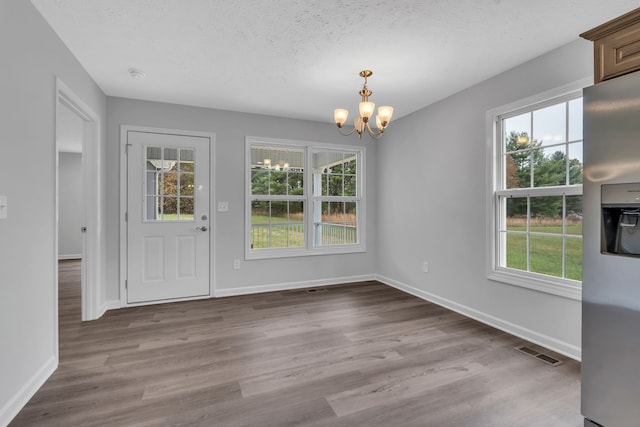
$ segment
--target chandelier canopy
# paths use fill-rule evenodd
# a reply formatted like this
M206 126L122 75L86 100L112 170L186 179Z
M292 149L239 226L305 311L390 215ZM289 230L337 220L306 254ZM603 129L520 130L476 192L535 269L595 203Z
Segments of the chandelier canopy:
M361 99L359 106L359 116L354 119L354 127L351 131L344 133L342 129L348 117L348 110L344 109L334 109L334 120L341 134L345 136L350 135L356 131L360 140L365 130L375 139L379 139L382 135L389 123L393 114L393 107L387 106L379 106L377 114L374 119L377 129L375 131L370 125L370 119L374 112L375 108L375 103L369 101L372 91L367 88L367 79L374 73L370 70L362 70L359 74L364 80L363 88L359 92Z

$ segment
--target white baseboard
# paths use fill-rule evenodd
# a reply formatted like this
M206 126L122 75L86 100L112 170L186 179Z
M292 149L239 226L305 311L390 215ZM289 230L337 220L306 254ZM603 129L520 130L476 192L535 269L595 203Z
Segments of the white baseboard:
M266 285L261 285L223 289L218 289L214 290L214 297L224 297L242 295L297 289L324 286L328 286L349 283L376 280L376 275L367 275L351 276L305 281L272 284Z
M82 254L71 254L65 255L59 254L58 256L58 260L73 260L78 259L78 260L82 259Z
M57 369L58 363L55 356L53 354L45 363L31 378L0 410L0 426L6 426L20 411L53 373Z
M102 317L108 310L117 309L121 308L121 304L120 300L108 300L110 301L106 301L101 305L97 318L98 318Z
M581 348L534 331L488 314L421 290L408 285L377 274L376 279L380 282L420 298L439 305L478 321L526 340L544 347L578 361L581 361Z

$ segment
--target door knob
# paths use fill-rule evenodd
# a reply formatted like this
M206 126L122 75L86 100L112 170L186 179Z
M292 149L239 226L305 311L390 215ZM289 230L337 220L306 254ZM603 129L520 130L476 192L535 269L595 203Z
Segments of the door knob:
M208 230L207 226L203 226L201 227L196 227L196 230L205 232L206 231Z

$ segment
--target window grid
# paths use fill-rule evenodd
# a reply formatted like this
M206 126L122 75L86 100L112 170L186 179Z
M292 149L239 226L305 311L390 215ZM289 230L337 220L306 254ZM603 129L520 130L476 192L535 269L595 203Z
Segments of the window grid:
M581 158L573 160L571 156L572 152L581 153L581 138L572 138L572 127L576 127L571 118L571 103L581 102L580 94L575 94L554 101L536 105L527 109L497 117L496 128L499 141L496 193L496 268L552 276L562 280L581 281L581 275L575 271L577 256L569 260L567 254L569 249L575 252L576 247L581 246L581 225L579 233L570 233L567 197L572 198L574 210L579 205L578 200L582 195L581 174ZM535 112L564 103L564 129L563 142L547 144L534 138L539 124L535 122ZM554 225L545 227L531 226L534 219L545 221L544 216L538 216L538 211L532 211L532 205L541 205L554 198L558 201L561 197L559 230L553 230L559 224L556 216ZM542 166L562 157L564 161L564 182L539 182L536 173L543 175ZM516 229L508 224L515 218L509 215L509 200L525 201L526 207L525 224L523 229ZM541 262L547 254L539 250L545 241L550 242L554 239L559 253L555 260L559 259L560 268L549 268ZM528 135L518 134L512 135L505 122L510 118L521 116L528 113ZM527 186L513 185L514 163L516 172L529 173ZM524 261L513 262L516 246L524 244ZM513 139L517 137L516 143L520 142L520 137L529 144L525 148L513 147ZM526 160L518 165L513 159L513 155L522 155ZM581 224L581 207L579 212L571 210L572 219L578 218ZM573 267L569 273L567 266L570 261ZM546 264L553 264L553 260L547 260ZM580 169L577 177L572 176ZM555 153L547 158L547 153Z
M302 142L283 141L264 138L247 137L248 180L247 199L247 246L246 255L247 259L332 253L359 252L364 250L364 244L360 238L362 189L362 160L364 151L363 147L349 148L327 145L322 147ZM273 173L280 173L285 187L274 185ZM286 208L277 214L273 210L275 203L286 203ZM278 168L274 167L277 153L284 155L286 161L278 161ZM275 240L278 227L284 237L279 241ZM257 214L267 210L260 203L269 205L268 215ZM295 217L291 209L294 203L298 203ZM291 155L286 160L286 153L297 153L298 157ZM257 185L260 180L263 186Z

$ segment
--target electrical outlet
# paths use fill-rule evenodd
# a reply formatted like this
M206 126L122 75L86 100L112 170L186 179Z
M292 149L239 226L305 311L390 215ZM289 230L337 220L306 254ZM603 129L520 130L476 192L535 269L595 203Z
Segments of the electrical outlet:
M424 273L428 273L428 262L424 261L423 264L422 268L423 272Z
M240 259L234 259L233 264L233 268L237 270L240 269Z

